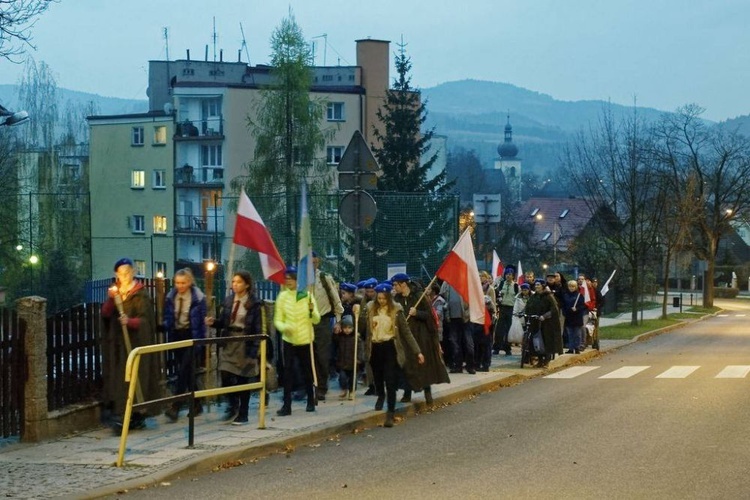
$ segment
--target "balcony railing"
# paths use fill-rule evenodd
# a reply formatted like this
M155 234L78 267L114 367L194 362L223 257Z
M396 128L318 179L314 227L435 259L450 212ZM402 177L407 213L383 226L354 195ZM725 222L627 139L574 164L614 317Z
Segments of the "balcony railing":
M223 123L224 121L222 117L215 116L197 120L186 119L177 123L175 133L175 140L204 139L215 139L223 137Z
M224 179L224 168L220 166L206 166L195 168L189 165L185 165L176 169L175 174L175 184L190 187L197 185L210 184L214 185L217 184L223 185Z
M215 216L207 215L208 216L194 215L183 215L177 214L175 224L175 231L186 233L202 233L209 234L217 232L224 233L224 215Z

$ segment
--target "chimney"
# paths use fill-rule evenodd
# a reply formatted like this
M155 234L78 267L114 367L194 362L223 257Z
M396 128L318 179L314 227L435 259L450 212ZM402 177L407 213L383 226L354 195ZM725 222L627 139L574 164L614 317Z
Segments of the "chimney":
M190 61L190 49L188 49L186 50L187 54L187 60Z

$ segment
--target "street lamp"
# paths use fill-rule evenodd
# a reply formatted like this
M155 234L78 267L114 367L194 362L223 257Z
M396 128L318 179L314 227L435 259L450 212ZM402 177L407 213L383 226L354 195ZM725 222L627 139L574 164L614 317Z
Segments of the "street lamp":
M33 295L33 277L34 279L33 273L34 268L40 261L39 257L31 252L27 260L29 265L30 279L30 294ZM22 244L17 244L15 248L19 252L23 251L24 248Z
M29 120L28 112L24 111L13 112L0 105L0 126L6 125L11 126L18 125L24 123Z

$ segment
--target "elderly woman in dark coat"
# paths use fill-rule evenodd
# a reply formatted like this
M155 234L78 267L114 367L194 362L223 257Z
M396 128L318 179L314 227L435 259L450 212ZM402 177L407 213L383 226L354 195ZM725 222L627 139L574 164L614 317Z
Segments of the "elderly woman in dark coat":
M536 367L547 367L551 359L554 354L562 354L562 341L560 327L560 313L555 299L552 293L546 286L545 281L540 279L535 282L535 292L527 301L525 312L530 315L537 315L541 317L537 319L530 319L531 323L530 327L532 332L541 329L544 345L544 352L540 355Z
M125 341L127 334L131 349L159 343L157 339L153 304L142 282L135 279L135 271L132 259L124 258L117 261L114 266L116 283L108 292L108 298L102 306L101 314L105 329L102 348L103 364L104 392L103 397L105 409L114 425L121 426L127 400L128 385L124 380L125 366L129 353ZM147 354L142 357L139 368L138 381L144 400L148 401L161 398L164 392L164 381L161 375L160 357L155 354ZM133 412L130 422L130 429L144 428L147 413ZM123 314L119 314L115 302L116 295L122 300ZM157 414L159 410L150 406L149 414ZM123 331L123 325L126 329L126 335Z
M407 323L425 358L425 363L419 366L415 375L407 378L411 387L405 390L402 402L410 402L412 390L424 390L426 404L432 404L431 384L450 383L450 379L442 357L437 326L430 303L427 299L419 300L421 292L416 285L411 283L407 274L399 273L391 277L396 294L394 298L395 302L401 305L407 318Z

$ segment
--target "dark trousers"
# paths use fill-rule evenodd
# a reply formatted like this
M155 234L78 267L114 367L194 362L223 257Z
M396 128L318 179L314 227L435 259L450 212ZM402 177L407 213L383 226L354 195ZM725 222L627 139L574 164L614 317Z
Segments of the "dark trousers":
M476 362L480 369L487 369L490 367L492 355L492 338L491 331L487 334L484 333L484 326L472 323L471 324L473 330Z
M472 331L471 323L466 323L460 318L451 318L449 325L449 336L451 344L453 369L461 370L465 362L467 369L475 369L474 344L474 339Z
M284 341L283 348L284 370L292 370L296 359L299 366L307 396L307 400L308 404L313 404L314 400L312 366L309 344L299 345L294 345ZM293 388L293 377L289 376L284 376L284 382L283 403L285 407L291 407L291 396Z
M332 344L332 327L331 322L332 316L324 315L318 324L314 326L314 332L315 338L314 342L315 362L317 378L317 390L319 393L326 394L328 389L328 382L330 374L330 368Z
M385 398L388 412L393 412L395 409L399 370L396 353L395 344L393 340L380 343L372 343L370 361L370 365L372 369L375 387L378 398Z
M508 335L512 322L513 306L500 305L499 308L500 312L497 324L495 340L493 348L496 352L502 350L509 354L511 347L508 341Z
M197 348L183 348L181 349L173 350L175 375L176 376L174 390L174 394L182 394L192 391L193 352L199 353ZM170 342L179 341L192 339L190 329L183 330L174 330L170 336Z
M228 402L230 408L237 408L239 417L248 417L249 403L251 391L241 391L227 394ZM247 384L258 381L260 377L247 377L236 375L232 373L224 371L221 371L222 388L231 386Z

